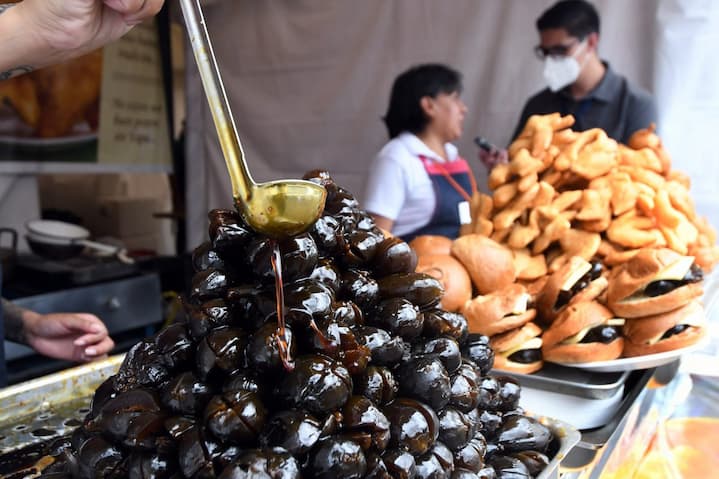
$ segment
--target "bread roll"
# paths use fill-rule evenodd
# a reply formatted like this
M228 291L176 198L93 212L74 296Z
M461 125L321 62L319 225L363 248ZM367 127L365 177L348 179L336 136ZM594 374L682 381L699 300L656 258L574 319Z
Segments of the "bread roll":
M694 257L684 256L668 248L644 248L626 263L612 271L607 292L607 304L614 313L624 318L635 318L660 314L680 308L703 294L702 280L703 274L694 264Z
M437 235L422 235L416 237L410 241L409 245L414 250L418 257L424 255L434 254L449 255L453 241L448 237Z
M514 262L514 257L510 249L483 235L472 234L459 237L452 243L451 254L461 262L468 271L474 285L480 294L487 294L501 289L513 283L517 277Z
M529 374L538 371L543 365L541 353L542 341L539 337L542 331L536 324L530 322L520 327L492 337L489 342L495 352L494 368L524 374Z
M514 283L501 290L485 295L480 295L465 303L461 311L467 320L470 333L479 333L489 336L502 333L520 327L536 317L536 310L529 308L531 297L524 286Z
M624 356L630 357L664 352L686 347L697 343L706 335L704 311L699 301L692 301L686 305L669 312L646 317L627 320L624 329L624 334L626 339L624 347ZM662 337L668 332L679 325L683 330L670 335L666 338Z
M460 310L466 302L470 300L472 295L472 287L469 275L461 263L451 256L447 254L426 254L419 256L416 271L428 274L438 279L444 288L444 294L441 300L441 307L447 311L456 312Z
M567 307L544 333L543 338L542 354L545 360L563 363L581 363L595 361L603 361L616 359L621 356L625 341L617 331L614 338L610 342L586 341L591 336L587 336L594 328L611 326L618 330L618 325L611 325L610 321L614 319L611 311L595 301L575 303Z

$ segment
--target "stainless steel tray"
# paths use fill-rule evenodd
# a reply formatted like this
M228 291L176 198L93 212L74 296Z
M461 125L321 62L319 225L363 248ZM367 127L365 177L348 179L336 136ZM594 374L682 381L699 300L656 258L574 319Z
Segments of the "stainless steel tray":
M572 426L566 423L556 419L545 417L537 417L539 421L550 429L560 442L559 449L548 465L537 477L537 479L559 479L560 475L560 466L562 462L570 453L580 440L581 436L580 432Z
M14 452L36 443L46 442L50 438L63 436L74 430L88 411L95 389L106 379L116 373L125 355L117 355L101 361L73 368L0 390L0 457ZM558 440L559 444L557 452L548 465L537 477L541 479L558 479L561 463L580 440L581 434L576 428L560 420L542 416L535 416L539 421L550 429ZM37 473L31 474L18 477L35 477ZM29 462L27 468L33 465Z
M60 437L72 431L80 422L87 412L95 390L104 380L116 373L125 355L116 355L104 360L86 364L5 388L0 390L0 456L36 443L45 442L54 437Z
M549 363L545 363L541 370L532 374L522 374L494 369L491 374L496 375L506 375L516 378L522 386L535 389L574 396L587 399L603 399L612 397L620 391L630 373L629 371L610 373L596 373L588 371Z

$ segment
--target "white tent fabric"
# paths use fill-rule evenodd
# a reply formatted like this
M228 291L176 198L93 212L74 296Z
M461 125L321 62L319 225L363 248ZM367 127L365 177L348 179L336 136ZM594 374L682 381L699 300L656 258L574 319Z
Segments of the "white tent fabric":
M507 145L525 99L543 87L540 62L533 57L532 48L539 41L533 22L552 0L341 0L216 0L206 5L206 17L251 171L257 181L296 177L313 168L327 168L337 181L361 198L370 161L388 138L381 121L394 77L413 64L442 61L464 74L464 99L469 107L463 138L457 143L461 154L474 166L480 185L486 185L484 171L477 161L472 138L479 133L498 145ZM717 32L716 3L709 0L604 0L595 2L602 18L600 53L620 73L657 95L662 121L660 128L663 137L669 125L683 125L665 139L680 168L696 175L700 156L683 155L688 140L697 143L692 151L702 151L707 158L710 145L699 145L703 139L685 136L689 111L706 124L704 132L717 125L715 82L696 83L701 78L717 78L717 66L703 53L712 52L710 23ZM205 240L208 210L232 205L231 188L194 62L188 58L187 177L187 228L189 248ZM692 25L699 25L704 33L699 39L691 36ZM698 101L688 106L678 93Z

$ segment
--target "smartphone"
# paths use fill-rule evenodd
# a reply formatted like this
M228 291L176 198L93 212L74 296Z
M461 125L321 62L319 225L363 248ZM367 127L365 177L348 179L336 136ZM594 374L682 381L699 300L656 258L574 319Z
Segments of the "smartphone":
M478 136L474 139L475 144L481 149L487 152L493 151L498 149L485 138Z

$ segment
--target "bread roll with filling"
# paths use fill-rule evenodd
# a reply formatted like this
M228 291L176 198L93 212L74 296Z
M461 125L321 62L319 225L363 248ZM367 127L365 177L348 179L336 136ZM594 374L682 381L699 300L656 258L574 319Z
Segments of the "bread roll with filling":
M607 292L607 305L617 315L628 318L635 318L659 314L671 311L686 305L703 294L702 280L704 272L695 264L693 256L684 256L668 248L644 248L626 263L612 271Z
M490 336L502 333L520 327L535 318L537 312L531 307L531 297L527 292L525 287L519 284L511 284L503 289L486 295L480 295L466 302L461 312L467 320L470 333L479 333Z
M624 356L631 357L658 353L683 348L695 344L701 340L706 334L704 309L698 301L692 301L686 305L669 312L641 318L628 319L624 327L625 342L624 347Z
M539 337L542 331L535 323L529 322L523 326L490 338L490 344L495 352L494 368L524 374L530 374L539 370L543 365L541 350L543 340Z
M542 353L545 360L562 363L582 363L594 361L603 361L616 359L621 356L625 342L620 332L621 326L625 323L623 319L615 318L610 310L595 301L575 303L564 309L550 327L543 333L543 342Z

